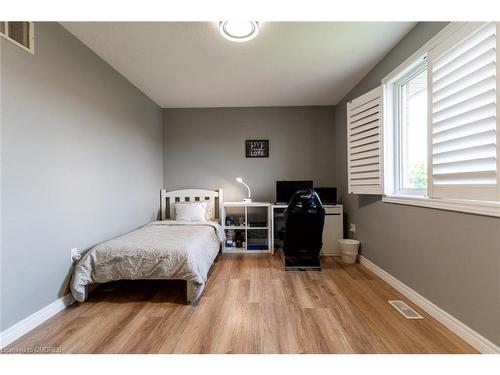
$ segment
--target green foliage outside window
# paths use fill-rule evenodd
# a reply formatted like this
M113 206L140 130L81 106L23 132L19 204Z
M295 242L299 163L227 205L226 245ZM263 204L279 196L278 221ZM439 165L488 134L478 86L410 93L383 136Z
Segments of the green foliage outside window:
M416 189L423 189L427 188L427 167L425 163L416 163L411 166L410 169L409 181L411 186Z

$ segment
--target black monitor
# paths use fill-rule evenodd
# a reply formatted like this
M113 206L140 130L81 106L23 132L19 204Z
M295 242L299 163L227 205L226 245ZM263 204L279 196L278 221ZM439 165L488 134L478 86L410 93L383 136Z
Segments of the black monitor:
M337 189L334 187L315 187L314 189L317 193L319 197L323 204L334 205L338 204L337 203Z
M313 188L313 180L304 180L302 181L276 181L276 201L279 203L283 203L288 204L291 199L296 191L306 189Z

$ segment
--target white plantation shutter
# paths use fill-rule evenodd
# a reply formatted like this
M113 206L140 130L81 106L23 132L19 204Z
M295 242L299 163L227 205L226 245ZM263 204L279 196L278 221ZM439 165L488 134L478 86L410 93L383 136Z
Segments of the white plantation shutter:
M497 77L496 24L490 23L471 32L467 30L465 35L459 34L429 52L431 93L430 98L431 113L430 118L430 138L431 144L429 170L429 196L437 198L456 198L482 200L499 200L498 166L497 87Z
M381 86L353 100L347 104L347 133L348 165L348 192L356 194L383 194L382 155L382 86Z

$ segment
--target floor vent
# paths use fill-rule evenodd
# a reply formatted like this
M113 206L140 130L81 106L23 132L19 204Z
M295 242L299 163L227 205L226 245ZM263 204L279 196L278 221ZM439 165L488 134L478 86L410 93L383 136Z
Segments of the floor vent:
M422 318L424 317L419 314L407 304L404 302L400 300L389 300L388 302L406 318L409 319L424 319Z

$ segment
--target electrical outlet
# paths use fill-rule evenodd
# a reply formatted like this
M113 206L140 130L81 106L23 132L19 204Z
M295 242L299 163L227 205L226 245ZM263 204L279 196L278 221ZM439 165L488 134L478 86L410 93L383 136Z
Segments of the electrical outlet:
M71 248L70 253L70 259L71 263L73 263L81 258L81 254L78 252L78 248Z
M349 230L349 232L354 233L356 233L356 225L354 223L350 223Z

